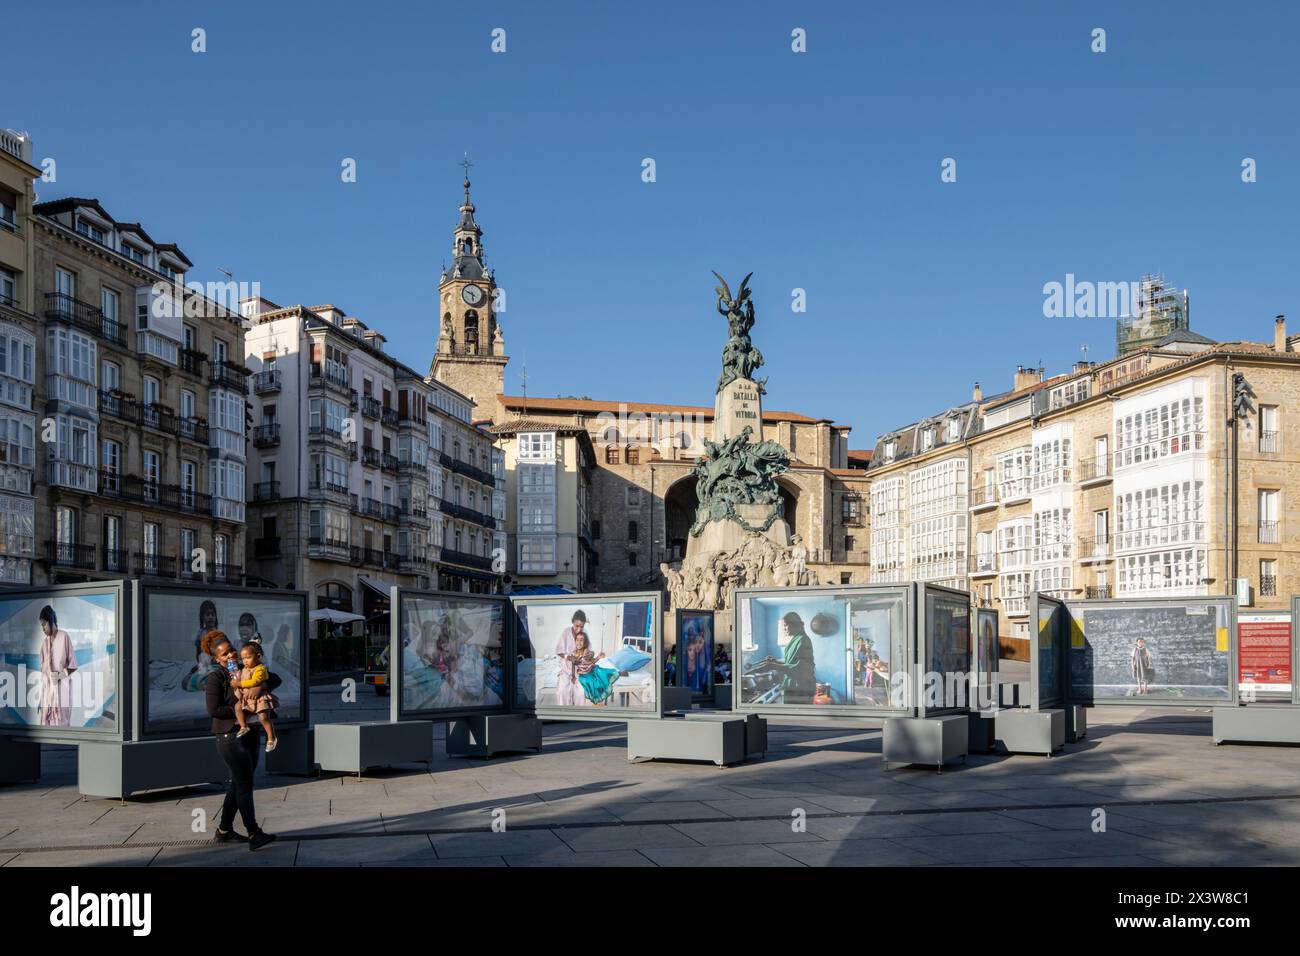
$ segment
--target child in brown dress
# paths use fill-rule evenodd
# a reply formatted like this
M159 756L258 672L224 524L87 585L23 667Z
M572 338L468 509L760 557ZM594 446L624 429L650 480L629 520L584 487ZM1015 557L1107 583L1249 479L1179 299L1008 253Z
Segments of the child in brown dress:
M275 712L279 702L267 688L269 672L264 662L260 641L252 640L242 646L240 652L243 668L231 677L236 697L235 716L240 726L237 736L242 737L252 729L247 725L247 714L251 713L256 715L267 735L266 753L272 752L278 745L274 723Z

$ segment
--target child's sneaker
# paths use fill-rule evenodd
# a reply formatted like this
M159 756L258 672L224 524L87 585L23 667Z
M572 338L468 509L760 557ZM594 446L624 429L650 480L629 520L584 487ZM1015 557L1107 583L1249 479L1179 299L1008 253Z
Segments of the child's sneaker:
M236 732L236 738L241 738L251 732L251 728L245 727Z
M268 754L273 751L277 748L278 744L278 739L269 741L266 745L265 750Z

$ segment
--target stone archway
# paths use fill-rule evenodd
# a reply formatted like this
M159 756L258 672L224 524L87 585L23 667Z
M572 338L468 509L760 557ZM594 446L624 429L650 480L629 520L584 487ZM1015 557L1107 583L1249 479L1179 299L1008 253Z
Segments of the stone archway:
M686 475L675 482L669 487L664 497L665 533L665 560L669 563L679 562L685 557L690 528L694 521L698 502L696 491L697 480L694 475Z
M796 534L802 534L806 545L808 538L803 532L801 526L800 502L803 492L796 484L778 478L779 491L784 508L784 518L792 536Z

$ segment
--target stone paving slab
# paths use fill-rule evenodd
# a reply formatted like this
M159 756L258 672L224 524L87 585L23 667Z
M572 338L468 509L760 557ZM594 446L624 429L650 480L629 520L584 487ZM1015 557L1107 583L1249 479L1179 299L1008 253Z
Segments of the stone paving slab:
M1300 748L1214 747L1208 711L1127 707L1090 712L1090 737L1054 757L977 755L939 775L926 768L882 769L879 723L836 718L797 724L770 720L768 757L728 768L676 762L627 763L623 724L546 721L543 752L484 761L446 757L441 724L434 727L434 763L356 775L287 776L258 773L257 805L262 824L281 839L263 850L213 845L192 829L196 809L210 833L224 793L216 785L153 793L125 802L84 798L77 792L75 749L47 747L40 782L0 788L0 865L142 865L276 867L299 865L668 866L1077 865L1300 865ZM362 698L354 707L339 707L336 688L313 689L313 711L340 719L386 719L387 700ZM506 810L506 833L492 832L493 810ZM1106 809L1106 832L1091 830L1097 806ZM796 807L806 811L802 829L791 825ZM330 708L317 706L321 696L334 698Z

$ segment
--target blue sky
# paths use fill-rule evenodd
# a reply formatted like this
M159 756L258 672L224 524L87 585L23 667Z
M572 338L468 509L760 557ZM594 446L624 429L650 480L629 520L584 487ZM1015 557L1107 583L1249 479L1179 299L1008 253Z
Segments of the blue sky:
M386 333L392 353L424 369L436 345L435 286L457 214L462 156L467 150L488 260L506 291L507 391L517 394L526 358L529 394L711 405L726 325L713 309L713 268L734 282L751 270L758 318L754 341L767 357L768 404L854 425L853 446L869 447L879 432L965 400L978 379L987 394L1008 388L1017 362L1061 371L1080 358L1114 355L1112 321L1043 318L1043 284L1066 277L1121 282L1158 269L1191 293L1192 328L1216 338L1270 339L1274 314L1300 315L1294 271L1300 180L1293 39L1300 19L1293 4L1084 3L382 3L51 3L27 11L32 27L9 49L9 77L31 80L0 123L32 132L37 157L58 160L58 182L37 184L41 199L94 195L119 219L141 221L157 241L176 241L196 263L191 279L219 279L223 267L281 304L332 301ZM342 158L357 159L358 182L340 182ZM192 28L207 30L207 53L191 53ZM939 181L943 158L957 159L957 182ZM1241 182L1242 158L1257 160L1258 182ZM793 28L806 29L808 53L791 52ZM807 290L807 312L791 312L791 289ZM1090 52L1093 28L1106 29L1107 52ZM491 53L491 30L506 29L506 53ZM643 158L655 159L657 182L641 181Z

